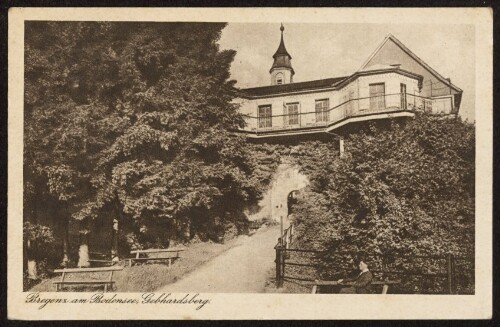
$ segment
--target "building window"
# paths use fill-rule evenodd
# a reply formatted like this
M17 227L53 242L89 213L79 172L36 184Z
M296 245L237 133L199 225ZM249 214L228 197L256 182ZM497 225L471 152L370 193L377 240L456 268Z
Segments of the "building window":
M265 128L272 127L272 110L271 105L265 105L263 106L259 106L258 109L258 114L259 128Z
M329 116L329 99L323 99L319 100L316 100L315 104L316 118L316 122L327 122L329 119L328 114Z
M400 96L401 100L400 109L407 109L407 97L406 84L401 83L400 86Z
M369 84L370 109L373 110L378 110L385 109L385 84L383 83L380 83L376 84Z
M284 106L284 124L287 125L299 125L299 104L298 102L296 103L289 103Z
M283 84L283 81L280 77L278 80L277 78L277 83L278 85Z

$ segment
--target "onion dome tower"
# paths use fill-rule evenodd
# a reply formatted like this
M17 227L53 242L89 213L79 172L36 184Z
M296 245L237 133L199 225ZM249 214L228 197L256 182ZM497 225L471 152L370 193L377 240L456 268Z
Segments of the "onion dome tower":
M295 73L292 67L291 62L292 57L287 51L284 42L283 35L284 27L282 23L280 28L281 32L281 41L277 50L273 56L274 60L273 64L270 70L271 78L271 85L275 85L291 83L293 82L293 76Z

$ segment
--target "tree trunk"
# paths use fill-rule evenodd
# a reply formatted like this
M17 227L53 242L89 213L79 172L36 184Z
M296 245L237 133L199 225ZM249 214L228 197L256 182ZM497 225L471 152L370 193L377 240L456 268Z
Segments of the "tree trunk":
M38 279L37 270L37 263L34 257L33 252L33 247L32 243L29 239L27 242L27 256L28 260L27 264L28 276L29 279Z
M88 244L84 243L81 243L79 247L79 256L78 267L88 267L90 266L88 250Z
M112 238L112 248L111 253L112 261L119 261L119 253L118 249L119 235L119 221L123 221L123 215L122 206L117 192L115 190L115 213L116 217L113 219Z
M183 237L185 241L189 241L191 238L191 225L189 221L185 222L182 227L183 229Z
M37 264L36 260L32 259L34 260L28 260L28 278L31 279L35 280L38 279L37 270Z
M112 249L111 251L112 261L119 261L118 246L118 237L119 227L118 220L116 219L113 220L112 237Z
M89 235L88 220L86 219L80 222L80 231L79 235L80 241L79 252L79 256L78 267L89 267L90 265L89 258L88 243Z
M62 229L63 227L62 235L63 233L63 239L62 237L63 244L62 249L63 253L63 257L60 265L63 267L67 266L69 262L69 219L66 215L66 211L64 214L65 220L64 218Z
M37 267L37 263L35 255L35 246L34 242L28 239L26 245L26 253L27 263L28 279L38 279ZM37 207L38 199L34 196L33 200L32 223L36 225L38 221L38 214Z

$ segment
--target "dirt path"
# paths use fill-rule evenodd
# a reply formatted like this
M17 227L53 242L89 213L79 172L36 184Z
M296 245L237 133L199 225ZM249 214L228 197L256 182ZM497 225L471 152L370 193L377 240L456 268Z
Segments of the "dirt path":
M264 291L265 283L270 271L274 266L275 252L274 247L280 232L279 226L266 227L258 231L251 237L246 240L242 244L227 251L210 261L200 267L180 280L174 283L161 288L156 292L188 292L211 293L258 293Z

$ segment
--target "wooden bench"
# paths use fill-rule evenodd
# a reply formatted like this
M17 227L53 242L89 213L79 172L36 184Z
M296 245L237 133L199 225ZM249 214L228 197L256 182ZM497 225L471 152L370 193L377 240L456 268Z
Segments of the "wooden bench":
M319 286L351 286L355 283L353 282L338 283L337 281L324 281L316 280L312 285L312 289L311 293L316 294ZM382 292L381 294L387 294L387 293L389 289L389 285L393 285L401 283L401 281L399 280L391 280L385 279L387 280L379 281L372 281L371 285L383 285Z
M262 227L262 222L256 221L250 221L249 226L249 235L253 235L258 229Z
M92 267L101 267L112 266L119 262L118 261L114 261L108 258L110 256L103 253L97 252L89 252L89 253L92 257L92 258L88 260L88 261Z
M112 266L119 262L119 261L106 260L94 259L89 259L88 262L92 265L90 266L96 267L94 266L101 267Z
M73 268L57 269L53 271L56 273L62 273L60 281L54 281L56 288L56 292L61 290L66 285L83 285L95 287L96 286L104 286L104 292L107 292L108 288L112 288L115 282L113 280L113 274L115 271L119 271L123 270L123 267L114 266L114 267L87 268ZM65 280L68 274L95 273L105 273L108 272L110 273L102 279L98 280Z
M133 264L133 262L168 261L168 267L171 268L172 261L180 258L180 253L186 249L182 248L180 249L157 249L137 250L131 251L131 255L135 254L135 258L127 258L130 268ZM160 257L149 257L150 254L167 254ZM140 256L143 255L143 257Z

